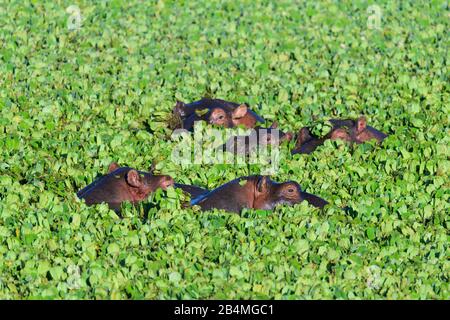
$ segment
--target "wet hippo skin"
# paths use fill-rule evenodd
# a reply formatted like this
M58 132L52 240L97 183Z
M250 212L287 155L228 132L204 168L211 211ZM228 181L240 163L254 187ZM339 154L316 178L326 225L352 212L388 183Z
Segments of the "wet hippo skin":
M84 199L87 205L92 205L102 203L107 203L110 208L118 212L123 201L128 201L135 204L148 198L150 194L159 188L165 189L170 186L174 186L174 181L170 176L164 175L153 175L152 173L141 171L128 167L119 167L116 163L112 163L109 167L108 174L101 177L89 185L79 191L77 195L80 199Z
M178 100L172 112L181 119L181 128L185 129L189 131L193 131L195 121L205 121L209 124L230 128L241 125L247 128L254 128L258 122L265 122L261 117L251 110L244 104L239 104L218 99L203 98L201 100L187 104Z
M302 201L306 201L316 207L323 208L328 202L316 196L302 191L299 184L296 182L290 181L282 183L278 183L271 180L268 176L255 175L253 176L243 177L235 179L211 191L192 200L190 205L199 205L203 210L222 209L231 212L239 213L244 208L254 209L271 210L279 205L293 205Z
M365 117L361 117L355 120L347 119L343 120L339 119L333 119L329 120L333 126L330 132L323 137L318 137L313 135L308 127L302 128L297 136L296 146L294 148L291 152L293 154L299 153L308 154L314 151L319 146L323 144L325 140L329 139L334 140L342 140L351 143L361 144L367 141L375 139L380 143L388 136L382 132L370 126L368 126Z

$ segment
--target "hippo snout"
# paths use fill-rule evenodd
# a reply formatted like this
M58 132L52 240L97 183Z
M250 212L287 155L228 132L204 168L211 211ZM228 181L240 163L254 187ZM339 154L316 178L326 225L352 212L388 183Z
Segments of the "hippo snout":
M172 177L168 176L161 176L159 183L161 188L165 190L166 189L171 186L174 186L174 181Z

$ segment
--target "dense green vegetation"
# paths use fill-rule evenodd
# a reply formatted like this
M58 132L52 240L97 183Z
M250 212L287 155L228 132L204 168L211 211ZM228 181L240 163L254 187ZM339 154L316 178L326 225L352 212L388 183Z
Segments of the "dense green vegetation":
M46 298L61 299L261 298L292 299L330 298L449 299L449 290L449 95L448 36L450 13L445 1L378 1L382 16L379 29L367 28L369 2L224 1L94 1L1 1L0 10L0 299ZM212 188L239 176L260 173L260 166L205 165L181 166L169 161L173 145L166 122L176 100L192 101L207 96L248 103L269 121L276 119L283 130L292 130L334 117L354 117L365 114L370 125L391 135L381 146L370 143L352 147L339 142L328 142L313 154L289 156L289 145L282 145L282 163L274 181L297 180L304 189L333 203L322 212L304 203L267 212L247 211L239 215L182 208L183 195L178 191L159 192L150 200L157 204L147 213L127 205L121 218L104 205L88 207L74 194L104 172L113 160L145 171L155 159L158 172L172 175L177 181ZM76 4L81 10L82 26L69 31L67 7ZM353 209L347 212L339 210L346 205Z

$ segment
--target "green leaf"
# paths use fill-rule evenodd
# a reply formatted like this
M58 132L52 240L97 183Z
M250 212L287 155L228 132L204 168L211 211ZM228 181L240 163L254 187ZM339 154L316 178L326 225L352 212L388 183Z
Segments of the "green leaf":
M110 243L112 244L109 244L107 248L107 252L110 254L118 254L120 252L120 248L118 244L114 243Z
M376 229L372 227L371 227L366 230L367 237L371 240L374 240L376 235Z

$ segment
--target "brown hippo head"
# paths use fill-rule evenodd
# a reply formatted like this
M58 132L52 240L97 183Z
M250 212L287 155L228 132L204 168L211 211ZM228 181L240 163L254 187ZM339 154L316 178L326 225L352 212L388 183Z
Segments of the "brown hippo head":
M141 171L128 167L119 167L116 163L112 163L109 167L108 174L95 181L78 192L77 194L80 199L85 199L86 204L91 205L101 203L107 203L111 209L119 211L122 202L128 201L135 204L148 198L150 194L159 188L165 189L170 186L174 186L174 181L170 176L164 175L153 175L152 173Z
M315 206L320 208L324 207L328 202L314 195L302 191L298 183L291 181L280 183L274 182L267 176L256 175L254 176L242 177L231 181L215 189L192 200L190 205L198 205L204 210L210 210L215 208L238 213L245 208L253 209L270 210L279 205L293 205L304 200Z
M205 121L209 124L215 125L228 128L232 128L241 125L247 128L254 128L258 122L264 122L264 120L254 112L249 109L247 105L243 104L239 104L218 99L203 98L201 100L188 104L178 101L172 112L182 119L182 127L187 130L192 131L196 121Z

